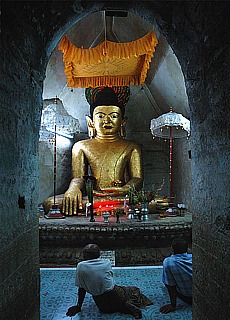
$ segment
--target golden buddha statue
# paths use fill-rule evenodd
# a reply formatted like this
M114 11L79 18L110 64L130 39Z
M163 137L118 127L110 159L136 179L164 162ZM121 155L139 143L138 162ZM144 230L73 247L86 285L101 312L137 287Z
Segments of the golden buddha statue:
M72 179L68 189L64 195L60 195L55 198L60 205L65 216L76 215L85 210L85 206L88 201L86 194L86 190L84 176L91 175L95 178L95 182L93 190L94 198L94 202L106 199L113 199L124 198L131 186L135 186L136 190L140 190L143 184L142 173L142 162L141 151L137 143L133 141L124 139L124 132L125 124L127 119L124 115L124 107L127 102L127 91L129 95L129 87L104 87L100 88L86 88L86 95L87 99L90 104L90 109L91 117L87 116L87 121L90 139L76 142L72 149ZM44 201L45 212L48 212L53 200L53 196Z

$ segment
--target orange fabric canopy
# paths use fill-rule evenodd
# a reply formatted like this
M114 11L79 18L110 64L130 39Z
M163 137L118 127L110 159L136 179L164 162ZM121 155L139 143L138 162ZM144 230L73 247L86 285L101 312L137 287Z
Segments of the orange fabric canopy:
M144 84L149 66L151 60L155 51L155 47L158 43L156 36L153 30L141 38L132 42L120 43L113 42L106 40L94 48L88 49L79 48L72 44L66 35L61 39L58 49L63 52L63 59L65 67L65 73L67 76L67 82L69 87L83 87L81 88L104 86L124 86Z

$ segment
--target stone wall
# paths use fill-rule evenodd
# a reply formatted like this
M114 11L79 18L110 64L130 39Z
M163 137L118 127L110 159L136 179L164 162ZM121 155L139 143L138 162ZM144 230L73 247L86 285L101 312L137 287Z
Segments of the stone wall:
M194 298L193 311L193 319L211 320L227 319L229 312L228 302L229 264L229 203L230 199L229 188L229 127L229 65L228 61L229 53L228 24L229 2L223 2L211 1L209 2L197 2L181 3L180 8L175 6L175 2L167 4L174 12L172 16L168 14L167 6L161 12L161 26L167 29L168 34L166 37L175 50L182 67L185 77L191 113L192 133L190 143L191 143L192 185L191 210L193 213L193 254L194 258L193 285ZM165 26L173 25L172 29Z
M190 141L185 138L175 139L173 142L173 157L172 159L173 163L172 172L173 190L173 194L175 197L175 203L184 203L187 209L191 211L192 207L192 195L191 188L192 184L191 167L191 150Z
M192 160L192 174L193 178L192 185L193 216L194 226L193 238L194 250L194 291L196 308L194 312L195 317L201 319L227 319L229 307L228 291L229 275L230 222L229 223L230 194L229 183L230 179L229 162L229 128L230 124L229 109L229 84L227 80L229 76L229 48L225 39L227 23L224 27L222 19L226 16L223 10L213 17L214 24L212 30L221 24L223 28L207 39L204 52L199 61L199 73L205 75L203 81L198 80L193 82L192 88L193 96L191 100L193 125ZM192 72L191 77L200 77ZM222 34L222 39L220 44L219 34ZM210 29L207 19L206 26Z
M42 45L38 36L30 26L22 23L21 19L25 20L26 16L21 16L22 7L15 11L12 3L6 3L2 6L1 25L2 30L1 37L1 51L0 60L1 86L0 103L1 107L0 126L0 148L1 152L0 173L1 196L0 201L1 220L0 225L1 230L0 267L1 276L0 291L0 319L39 319L39 291L40 287L39 264L39 251L38 220L36 207L38 175L38 133L42 101L41 97L43 76L41 71L42 53Z

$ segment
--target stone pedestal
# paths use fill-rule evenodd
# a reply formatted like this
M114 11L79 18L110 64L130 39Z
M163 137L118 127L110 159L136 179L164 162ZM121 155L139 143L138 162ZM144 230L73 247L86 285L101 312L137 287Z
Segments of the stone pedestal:
M41 265L58 266L75 266L78 255L84 246L89 243L97 243L102 250L114 250L116 258L116 266L141 265L157 265L161 264L164 258L169 254L172 240L177 237L183 237L191 244L192 232L192 219L191 214L187 214L183 217L176 217L168 218L162 221L158 219L158 214L155 215L149 214L149 220L144 223L140 222L136 219L128 220L126 216L120 216L120 223L116 224L116 216L110 216L109 222L105 224L103 216L97 216L94 223L88 221L88 217L67 217L63 220L48 220L44 218L40 218L39 232L40 248L40 261Z

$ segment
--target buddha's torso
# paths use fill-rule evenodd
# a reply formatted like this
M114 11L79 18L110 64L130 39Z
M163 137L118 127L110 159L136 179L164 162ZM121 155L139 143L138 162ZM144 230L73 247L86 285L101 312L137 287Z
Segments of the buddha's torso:
M116 181L121 181L123 186L128 178L128 165L133 149L138 147L135 142L123 139L119 139L115 141L107 141L94 138L89 140L81 141L79 142L79 146L82 152L83 152L84 162L90 166L92 175L96 178L97 183L96 188L98 190L105 188L112 187Z

